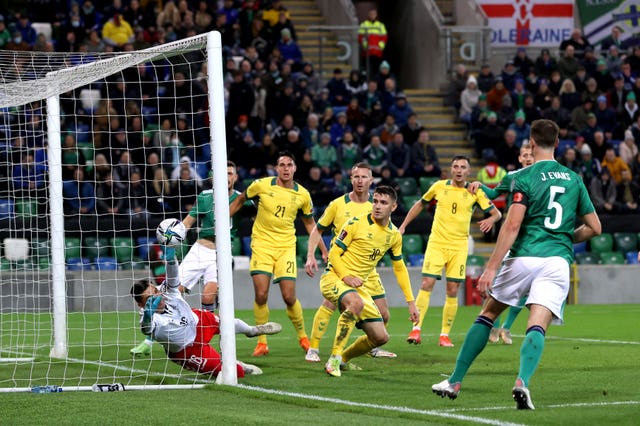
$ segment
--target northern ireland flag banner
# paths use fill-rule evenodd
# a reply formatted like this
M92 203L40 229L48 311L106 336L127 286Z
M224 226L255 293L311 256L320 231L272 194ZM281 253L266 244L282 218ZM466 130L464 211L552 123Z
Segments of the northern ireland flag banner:
M489 25L492 29L492 46L557 46L564 40L570 37L574 24L573 14L574 8L573 0L476 0L489 18Z
M588 40L595 45L599 43L606 37L611 34L611 30L613 26L619 26L622 31L621 40L625 40L640 32L640 2L637 0L580 0L577 2L578 10L583 27L583 31Z

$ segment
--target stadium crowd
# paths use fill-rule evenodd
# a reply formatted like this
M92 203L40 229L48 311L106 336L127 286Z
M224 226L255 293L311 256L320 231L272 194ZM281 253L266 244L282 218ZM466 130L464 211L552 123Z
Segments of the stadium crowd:
M141 2L137 0L102 2L70 2L67 11L49 10L50 3L25 13L5 14L0 20L0 49L85 53L139 50L213 30L221 31L223 44L228 157L236 163L241 181L274 174L274 163L280 150L293 151L298 163L297 179L310 190L319 214L330 200L347 191L349 169L359 161L369 162L378 181L396 186L396 178L443 177L436 151L430 143L429 132L420 124L387 61L381 61L376 74L367 79L363 71L335 69L332 78L323 85L313 63L306 61L296 40L295 18L280 0L250 0ZM569 40L562 43L558 58L545 48L533 59L524 47L498 71L484 65L476 76L459 64L451 81L450 100L459 110L459 120L467 124L477 155L485 159L493 177L518 167L518 148L528 136L531 121L546 117L558 123L562 131L558 160L581 174L601 212L637 212L640 193L640 112L637 104L640 88L640 46L626 47L612 34L598 53L576 29ZM69 97L61 96L64 114L63 173L67 212L141 215L176 212L183 216L193 204L200 189L207 185L210 166L205 68L177 67L171 76L164 69L142 65L110 78L100 88L102 100L95 110L85 111ZM35 113L22 134L12 135L0 155L3 192L15 192L15 196L44 197L47 174L43 151L44 135L37 136L44 117ZM52 40L36 32L30 22L51 22ZM161 116L157 123L149 122L149 112ZM144 100L158 95L151 106Z

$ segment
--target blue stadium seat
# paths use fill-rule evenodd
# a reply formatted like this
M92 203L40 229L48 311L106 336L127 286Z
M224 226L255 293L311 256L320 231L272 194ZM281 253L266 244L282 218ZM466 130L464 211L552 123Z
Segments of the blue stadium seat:
M75 271L90 270L90 262L88 258L68 258L66 261L66 266L67 270L71 271Z
M574 249L574 254L581 253L583 253L587 251L587 245L586 241L582 241L584 242L577 243L573 245Z
M631 252L626 253L626 260L628 264L639 264L638 259L638 253L635 251Z
M252 237L248 236L242 238L242 242L243 254L250 257L252 253L251 246L251 238Z
M100 257L95 260L95 264L94 269L100 271L109 271L118 269L118 263L116 258L112 257Z
M138 254L142 261L147 261L149 258L149 254L151 247L155 242L155 238L141 237L136 238L136 243L138 250Z
M411 254L409 255L408 256L408 262L409 266L413 266L420 267L423 265L424 261L424 254Z
M11 219L15 217L14 202L13 200L9 199L0 199L0 220L5 219Z
M332 238L332 235L323 235L322 238L324 242L327 249L328 250L329 250Z

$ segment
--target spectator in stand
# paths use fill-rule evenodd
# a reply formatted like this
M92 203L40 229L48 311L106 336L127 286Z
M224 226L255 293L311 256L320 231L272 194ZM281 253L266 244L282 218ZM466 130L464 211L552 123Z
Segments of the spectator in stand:
M291 114L286 114L283 118L280 125L274 129L271 135L273 140L274 144L281 149L286 143L288 137L288 133L293 130L300 133L299 127L295 126L293 118Z
M264 158L261 157L260 147L256 142L253 133L249 130L244 130L242 137L242 144L236 152L236 156L232 157L237 165L237 171L240 178L244 179L251 178L255 179L263 176L264 170Z
M541 118L541 114L539 108L535 106L534 101L534 96L530 93L526 93L524 100L524 105L521 110L525 115L525 122L530 125L532 122Z
M370 143L363 151L363 161L367 162L371 167L374 176L380 176L382 167L388 166L388 151L385 145L382 144L381 139L377 136L372 136Z
M486 93L491 90L494 85L495 81L495 77L491 70L490 66L487 64L483 64L481 67L480 72L477 76L478 88L482 93Z
M550 90L548 86L548 80L544 79L540 79L538 89L534 97L534 103L539 110L543 111L550 107L552 99L554 95Z
M337 156L337 151L335 147L331 145L331 135L327 133L322 133L320 137L320 143L315 145L311 149L311 156L313 167L319 169L322 173L322 177L330 177L334 170L338 169Z
M405 143L403 135L400 131L394 135L393 142L388 146L387 151L388 152L387 165L392 169L393 176L404 177L408 175L410 169L411 155L411 148Z
M513 60L514 65L521 76L528 76L531 71L535 71L535 64L533 60L527 56L526 49L523 47L519 47Z
M612 88L614 84L614 80L612 76L609 72L607 68L606 61L603 59L598 59L596 66L596 73L592 76L596 79L598 89L604 93L608 92Z
M504 85L507 90L512 91L515 89L515 85L516 81L523 78L522 74L520 74L518 70L515 66L513 60L508 60L505 65L502 71L501 75Z
M302 128L301 133L301 139L303 144L306 149L311 149L320 142L321 131L319 125L319 118L317 114L311 112L307 118L306 126Z
M581 162L581 166L580 173L587 188L589 188L592 181L595 176L599 176L602 171L601 164L599 160L594 158L592 154L591 148L587 144L583 144L580 150Z
M638 146L636 145L636 141L631 131L627 130L624 134L624 138L622 143L618 146L619 154L620 158L630 167L632 166L634 160L637 156L638 152Z
M357 97L353 96L350 100L347 108L345 112L347 119L347 124L354 130L360 123L364 123L366 118L364 112L360 106L359 102Z
M259 135L262 131L265 122L267 117L266 106L267 92L262 82L262 77L258 76L254 76L251 87L253 91L254 102L251 111L249 119L249 127L255 135Z
M468 79L466 87L462 92L460 98L460 106L459 115L460 121L468 124L471 120L471 115L473 108L477 105L479 96L481 95L481 91L478 89L477 80L472 74Z
M499 125L505 128L507 127L515 121L515 116L517 109L512 103L512 98L510 93L503 98L502 107L497 113L498 117L498 121Z
M518 156L519 154L519 149L523 141L529 139L530 131L530 125L526 121L526 114L520 110L515 113L515 121L508 126L508 130L514 131L515 137L515 144L518 149ZM515 163L517 166L518 162ZM517 161L517 155L516 158Z
M559 48L561 52L566 52L566 49L570 46L574 48L576 58L581 59L584 57L585 51L588 47L592 47L591 45L580 29L576 28L572 32L570 38L562 41Z
M597 120L597 125L600 129L604 131L607 138L611 140L613 133L618 126L617 120L616 113L614 109L609 107L608 104L607 99L604 95L600 95L597 99L597 104L594 113Z
M640 145L640 116L639 116L634 124L629 129L631 132L638 145Z
M612 88L608 90L607 94L608 106L614 109L618 114L623 110L625 101L628 92L624 90L624 77L619 74L615 78L614 83Z
M397 79L395 75L391 72L391 68L390 64L386 61L382 61L382 62L378 68L378 72L374 77L378 85L378 88L382 88L386 87L386 81L389 79L393 80L394 85L393 83L394 91L397 86Z
M343 78L342 70L339 68L335 68L333 74L333 78L328 82L326 86L329 90L329 100L332 106L346 106L350 97Z
M606 149L604 158L602 161L602 166L608 168L615 183L618 184L622 182L622 171L625 170L630 171L629 167L620 157L616 155L615 150L611 145Z
M352 132L353 130L347 122L347 117L346 112L342 111L337 114L337 121L332 125L330 129L331 141L332 145L337 147L340 145L340 141L343 137L345 132Z
M551 106L543 111L543 118L551 120L557 123L560 128L567 128L570 124L570 113L566 108L562 107L561 100L560 96L554 96L551 102Z
M631 68L631 72L635 74L636 78L640 78L640 43L632 48L632 55L628 56L626 60L630 65Z
M549 88L550 91L555 95L559 95L562 84L562 77L560 73L560 71L556 70L552 71L550 79L548 84Z
M346 83L346 87L350 94L351 94L351 98L356 97L367 90L367 83L363 79L360 71L354 69L350 72L348 81Z
M414 112L408 102L405 94L399 91L396 95L394 105L391 106L389 110L389 114L394 116L395 123L399 128L407 124L408 120L408 116Z
M617 46L610 46L608 50L608 54L605 59L607 67L607 69L611 75L615 77L620 74L622 65L622 61L623 59L621 55L620 50Z
M379 95L377 81L375 80L369 80L367 84L367 89L359 94L359 103L366 113L368 113L373 109L373 105L377 102L380 102L380 97Z
M631 166L632 174L634 181L640 185L640 151L634 158L634 159Z
M276 25L279 19L280 12L284 12L287 18L290 19L290 14L286 8L282 4L281 0L272 0L270 6L267 2L267 5L263 12L263 18L268 25L272 27Z
M567 78L563 82L559 93L561 100L561 105L569 111L573 111L573 109L582 104L582 97L581 93L577 92L574 84L572 80Z
M191 209L196 202L197 196L200 191L200 186L196 180L192 176L189 169L185 168L179 169L179 178L172 181L172 187L171 191L174 195L172 208L174 208L182 216L186 215Z
M16 191L14 196L19 197L45 199L46 195L46 184L47 168L45 164L35 160L35 152L32 150L25 150L21 144L22 138L15 138L13 142L13 152L10 156L13 169L12 179L13 187Z
M593 133L593 140L590 142L585 139L592 151L594 158L598 159L601 163L604 161L605 155L607 150L613 147L608 141L602 131L599 130Z
M359 26L358 33L358 39L361 49L361 68L366 71L370 78L374 70L378 69L380 64L383 60L384 52L388 38L386 27L378 18L378 14L377 9L373 8L368 11L367 19L362 22Z
M31 51L32 47L28 43L22 39L22 34L18 31L14 31L12 39L6 44L5 49L11 51Z
M579 65L580 65L578 60L575 56L575 49L572 45L568 45L564 51L564 55L558 60L558 69L560 72L563 79L573 79L576 75Z
M598 87L597 82L594 77L589 77L585 83L586 87L582 94L583 94L583 101L588 98L592 100L595 107L597 99L601 94L602 96L602 91Z
M581 160L577 155L576 150L571 147L567 147L564 152L561 158L557 159L559 163L577 173L580 173L582 167Z
M73 179L63 182L63 192L65 208L65 215L84 215L94 212L96 201L94 187L90 182L85 181L84 172L82 168L78 167L74 170Z
M422 176L435 177L441 178L442 172L439 165L438 157L435 148L429 143L430 139L429 132L425 129L421 129L417 142L411 146L411 156L410 175L418 178Z
M404 142L411 147L417 140L420 132L423 128L422 124L418 121L416 113L411 113L408 118L407 124L400 129L401 134L402 132Z
M504 129L498 125L497 118L497 114L492 111L487 114L487 125L480 131L476 134L475 143L476 155L480 157L484 156L483 152L488 149L493 151L495 153L496 148L500 146L504 137Z
M515 82L515 88L511 91L511 95L512 106L517 110L523 109L524 104L524 99L528 93L525 88L525 84L524 80L519 78Z
M277 46L280 51L285 62L291 65L293 71L298 71L302 68L303 58L302 51L291 35L291 31L287 28L283 28L280 33L280 39L277 44Z
M314 209L318 212L322 212L335 196L332 185L325 180L319 167L314 166L309 169L308 175L304 179L302 183L309 192L314 204Z
M492 111L497 112L502 109L503 102L505 95L509 95L509 91L503 83L502 77L497 77L494 84L493 88L487 93L487 103L489 107Z
M380 93L380 97L384 113L387 114L392 106L394 105L397 93L396 86L396 82L394 79L388 78L384 81L383 89Z
M182 156L180 159L179 165L172 170L170 177L171 181L175 182L180 179L186 179L183 171L189 171L187 178L194 181L198 187L202 185L202 177L198 174L196 170L192 165L191 159L187 156Z
M84 168L86 164L85 158L82 152L77 147L75 135L70 132L66 134L63 141L61 158L62 160L62 180L72 180L76 168L80 167Z
M593 144L595 132L603 132L603 130L598 124L597 116L593 113L587 113L586 126L580 132L580 136L584 138L585 142L590 145ZM604 152L601 153L604 154Z
M385 121L386 115L384 114L381 102L377 101L373 106L371 111L366 114L365 124L367 129L375 129Z
M263 174L270 176L276 176L275 164L276 165L280 150L276 147L270 135L268 133L263 136L262 141L259 147L260 157L264 172Z
M467 82L470 75L466 68L465 64L457 64L455 67L454 72L450 79L449 83L448 94L445 100L445 105L449 106L453 106L459 109L460 96L462 92L466 87Z
M591 98L586 98L581 105L579 105L571 111L571 124L574 129L580 134L587 126L588 114L593 113L593 102Z
M381 141L384 145L388 145L392 140L394 134L400 131L399 127L395 123L395 117L391 114L386 114L384 123L373 129L371 133L379 137Z
M474 136L486 126L487 122L488 113L492 111L488 108L487 101L487 97L485 94L481 94L478 99L478 104L472 109L470 125L471 135L472 139L476 137Z
M549 79L552 72L558 69L557 61L551 56L549 49L543 48L540 55L536 60L535 65L536 74L541 78Z
M127 213L131 216L142 218L148 217L148 210L149 201L147 197L147 189L144 184L140 170L136 168L131 174L131 176L126 193L127 195L126 199L128 203L127 207Z
M20 33L23 41L24 41L32 47L35 43L37 38L37 34L30 21L26 13L19 13L17 17L17 21L15 24L15 30Z
M357 125L356 129L353 134L354 140L355 143L362 147L367 146L370 142L370 135L365 124L361 123Z
M616 184L611 179L610 171L605 167L603 167L600 174L593 177L589 186L589 192L592 201L597 212L601 214L608 214L615 213L616 209L616 201L617 197Z
M621 74L624 80L624 87L623 85L624 90L628 92L633 91L635 83L637 77L635 73L631 70L631 66L627 59L621 63Z
M103 179L96 182L95 192L96 198L96 211L99 215L108 214L114 215L123 213L123 209L126 197L122 188L114 182L112 173L108 172ZM164 172L161 168L160 171Z
M617 210L622 213L628 213L635 214L640 211L638 203L640 200L640 186L632 180L631 170L627 169L621 170L621 180L616 189L617 196L616 201Z
M125 21L121 14L115 13L104 25L102 31L102 38L105 43L111 46L122 48L125 44L133 42L135 38L133 29L129 23Z
M614 46L618 48L622 48L622 42L621 38L622 32L622 28L616 25L611 28L611 34L603 39L601 43L601 50L604 55L608 52L611 46Z
M11 34L7 28L4 20L4 16L0 14L0 49L6 49L6 45L11 41Z
M619 123L617 137L618 135L622 136L624 131L634 124L640 116L640 109L636 101L636 96L634 92L629 92L626 96L626 102L625 102L622 110L619 115Z
M502 144L497 147L495 151L498 164L508 172L518 169L519 165L518 156L519 158L520 149L518 145L522 145L522 139L517 140L517 136L515 130L509 129L504 132L504 140Z
M588 76L592 77L596 74L597 70L598 59L594 52L593 47L589 46L584 49L584 57L580 61L580 65L583 66Z
M354 139L353 134L348 130L343 136L339 147L338 148L338 163L342 168L342 172L343 176L350 176L350 170L355 164L363 160L363 152L361 147L354 143Z
M589 77L587 75L584 66L580 65L579 65L576 73L576 77L573 80L577 93L578 92L582 95L586 90L586 82Z

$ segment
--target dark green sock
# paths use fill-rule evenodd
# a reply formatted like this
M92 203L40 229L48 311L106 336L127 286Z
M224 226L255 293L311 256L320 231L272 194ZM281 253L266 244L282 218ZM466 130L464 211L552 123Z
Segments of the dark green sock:
M545 339L545 331L539 326L533 326L528 329L520 351L520 367L518 377L523 381L525 386L528 386L529 382L537 367L541 358L544 347Z
M454 383L461 382L475 358L480 354L486 345L491 330L493 326L493 321L487 317L479 316L469 330L466 336L457 358L455 370L449 379L449 383Z
M522 297L519 301L517 307L511 306L508 311L507 317L504 323L501 327L502 328L509 330L512 326L519 313L520 313L527 299L528 295ZM495 322L498 323L498 321Z

